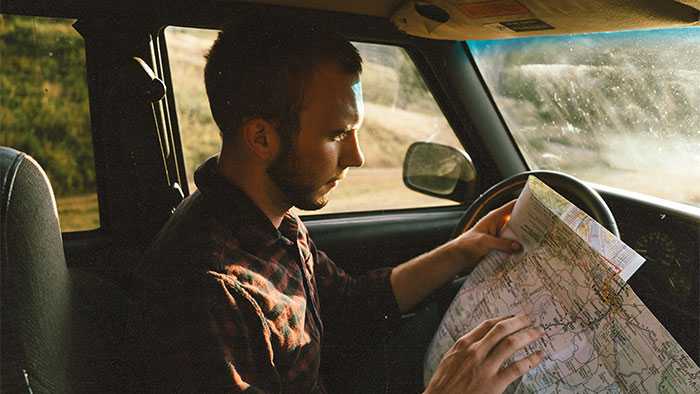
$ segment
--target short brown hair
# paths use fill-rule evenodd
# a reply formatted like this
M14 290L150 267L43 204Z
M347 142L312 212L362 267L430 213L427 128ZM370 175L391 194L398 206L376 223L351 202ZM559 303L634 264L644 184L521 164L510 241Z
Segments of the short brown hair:
M304 88L316 67L325 62L335 62L345 72L359 74L362 69L362 60L357 50L347 39L326 27L298 20L293 22L287 17L259 14L244 18L240 23L228 25L219 34L208 55L205 70L205 83L213 116L225 141L227 134L236 132L247 120L258 117L275 122L283 138L288 141L299 129L299 114L304 98Z

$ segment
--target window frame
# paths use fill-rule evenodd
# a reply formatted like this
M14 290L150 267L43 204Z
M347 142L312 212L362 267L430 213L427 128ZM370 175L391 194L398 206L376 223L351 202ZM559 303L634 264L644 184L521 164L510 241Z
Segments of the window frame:
M160 72L159 76L161 77L166 87L165 99L166 105L165 113L167 126L170 133L170 143L171 155L175 161L171 163L173 171L176 171L178 182L185 197L190 194L189 183L187 177L179 120L177 116L177 105L173 87L172 75L165 34L165 29L170 25L164 25L159 28L154 45L154 49L159 66Z

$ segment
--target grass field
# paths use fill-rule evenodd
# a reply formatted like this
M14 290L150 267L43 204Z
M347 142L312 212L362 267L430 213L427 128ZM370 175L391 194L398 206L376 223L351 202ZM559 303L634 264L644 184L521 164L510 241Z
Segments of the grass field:
M81 231L99 228L100 225L99 220L98 203L96 194L89 194L76 196L60 197L56 198L59 215L59 219L62 232Z

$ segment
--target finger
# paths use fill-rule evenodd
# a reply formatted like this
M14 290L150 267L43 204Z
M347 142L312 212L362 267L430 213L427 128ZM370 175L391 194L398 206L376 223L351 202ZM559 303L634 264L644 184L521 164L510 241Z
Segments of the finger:
M491 352L498 343L506 337L516 332L528 327L532 324L531 320L525 315L517 315L517 316L500 321L493 326L491 330L481 339L477 345L484 348L487 352Z
M544 358L544 354L542 351L538 351L513 363L499 372L498 377L504 380L506 386L513 382L516 379L520 377L541 363Z
M493 326L499 322L512 317L512 316L505 316L489 319L482 322L475 328L470 331L466 334L461 337L458 341L460 345L467 346L482 339L486 334L489 331L493 328Z
M497 250L509 253L517 252L521 249L521 245L516 241L498 237L486 234L482 234L480 241L482 247L488 251L493 250Z
M504 216L511 213L517 200L518 199L513 199L502 206L492 211L491 214L494 214Z
M511 200L511 201L498 208L493 210L481 219L477 225L478 226L488 227L485 230L491 234L497 234L500 229L506 222L506 217L511 214L512 211L515 204L516 200Z
M504 362L514 355L515 353L531 343L539 339L544 335L544 331L538 328L529 328L517 332L506 337L497 344L487 358L486 363L496 370L500 369Z

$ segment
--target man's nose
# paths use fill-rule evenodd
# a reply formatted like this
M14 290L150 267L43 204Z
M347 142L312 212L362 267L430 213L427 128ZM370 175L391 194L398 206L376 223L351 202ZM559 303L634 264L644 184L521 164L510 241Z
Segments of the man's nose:
M360 147L358 135L357 131L353 131L344 141L344 144L340 160L340 167L361 167L364 163L364 155Z

